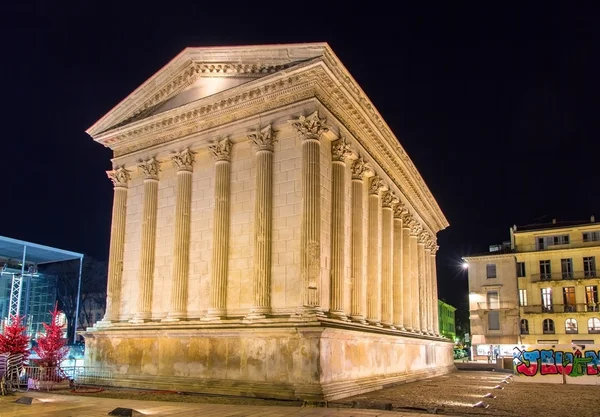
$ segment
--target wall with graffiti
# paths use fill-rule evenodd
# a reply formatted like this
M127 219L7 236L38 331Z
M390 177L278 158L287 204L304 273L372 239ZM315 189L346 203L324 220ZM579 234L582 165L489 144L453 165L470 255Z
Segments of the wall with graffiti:
M518 381L528 382L595 385L600 385L600 345L574 345L527 345L514 348L513 356L515 373Z

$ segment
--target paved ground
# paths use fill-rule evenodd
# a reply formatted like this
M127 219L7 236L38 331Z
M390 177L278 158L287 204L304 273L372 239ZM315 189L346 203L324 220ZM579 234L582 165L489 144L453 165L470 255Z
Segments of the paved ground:
M178 395L174 393L130 391L106 391L94 397L52 394L43 392L23 393L10 397L0 397L0 417L33 416L47 417L52 416L77 417L106 416L108 412L118 407L127 407L156 416L235 416L239 417L262 416L269 417L282 416L308 416L371 417L378 416L415 417L435 414L451 416L550 417L559 416L600 417L600 398L598 386L562 385L515 382L510 374L487 371L459 371L452 374L387 388L366 394L330 402L328 408L300 407L298 402L192 395ZM15 400L21 396L31 396L36 399L32 405L15 404ZM474 408L473 404L483 401L487 408ZM482 398L489 392L496 398ZM494 389L499 385L504 389ZM107 398L114 395L120 398ZM149 401L157 399L168 401Z

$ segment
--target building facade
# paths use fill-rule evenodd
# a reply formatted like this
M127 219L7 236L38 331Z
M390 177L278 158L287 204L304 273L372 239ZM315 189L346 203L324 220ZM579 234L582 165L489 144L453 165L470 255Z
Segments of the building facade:
M600 315L598 311L598 287L600 279L596 271L596 257L600 255L600 225L593 216L589 221L577 222L555 222L511 227L510 232L511 241L505 244L490 247L490 253L463 257L468 264L471 332L473 336L473 345L481 346L480 355L487 351L490 345L505 345L505 353L510 351L510 346L544 344L600 344Z
M456 308L438 299L438 314L439 320L438 325L440 330L440 334L454 342L456 337L456 325L455 314Z
M326 43L215 48L187 48L87 131L96 141L114 150L113 169L107 174L115 185L105 317L86 333L86 362L114 367L115 384L121 385L283 398L331 399L379 388L384 384L443 373L452 370L452 345L440 336L437 324L436 233L449 225L409 157L368 99Z

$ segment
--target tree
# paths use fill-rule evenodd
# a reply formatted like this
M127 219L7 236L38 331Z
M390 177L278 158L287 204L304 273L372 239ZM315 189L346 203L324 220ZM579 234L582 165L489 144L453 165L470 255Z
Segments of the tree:
M58 367L68 354L68 347L66 347L66 340L64 337L64 325L59 324L58 319L59 315L62 313L55 303L55 309L51 313L51 320L49 325L44 322L45 334L38 336L37 345L33 349L40 359L37 361L39 365L48 368L54 368Z
M24 362L27 358L29 353L28 344L29 346L29 339L25 333L26 327L22 323L23 318L19 316L11 316L11 323L4 327L4 332L0 336L0 354L18 355L22 353Z
M90 257L84 257L82 273L80 299L79 308L78 327L81 328L94 322L94 317L92 316L91 307L95 305L105 305L106 300L107 266L106 262L98 261ZM66 315L70 324L67 330L68 340L73 340L73 336L75 329L75 317L77 305L77 298L79 279L79 260L74 260L47 265L44 267L43 272L57 277L57 296L59 307Z

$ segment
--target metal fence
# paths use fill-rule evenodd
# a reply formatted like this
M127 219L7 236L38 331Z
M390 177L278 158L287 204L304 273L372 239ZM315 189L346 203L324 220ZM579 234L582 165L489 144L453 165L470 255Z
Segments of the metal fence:
M33 389L42 390L78 388L82 386L104 386L109 385L112 378L112 371L110 368L100 367L76 366L47 368L43 367L25 366L20 378L19 385L23 386L27 386L27 390Z

